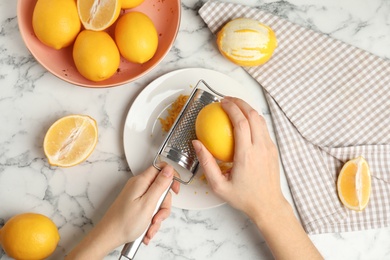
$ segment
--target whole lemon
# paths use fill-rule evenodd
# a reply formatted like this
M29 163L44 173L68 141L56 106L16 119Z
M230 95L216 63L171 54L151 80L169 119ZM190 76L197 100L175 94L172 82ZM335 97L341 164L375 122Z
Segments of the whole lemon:
M139 5L145 1L143 0L122 0L122 7L120 8L125 9L133 8Z
M232 162L234 154L234 142L233 127L231 121L219 102L215 102L207 105L200 111L196 119L195 126L196 136L204 145L215 158L225 162Z
M90 80L95 81L101 81L110 78L116 72L119 67L120 61L120 55L117 47L114 41L109 34L103 31L97 31L83 30L77 37L73 49L73 59L77 69L81 75Z
M44 259L53 253L59 241L60 237L56 226L51 219L43 215L34 213L24 213L15 216L8 220L0 231L0 244L8 256L20 260L31 260Z
M38 39L43 43L55 49L60 49L68 46L72 44L80 31L81 25L75 0L38 0L33 11L32 24L34 32Z
M129 12L120 17L117 22L115 30L115 40L121 54L124 58L131 62L142 64L151 59L157 51L158 43L158 34L152 20L146 15L140 12Z
M277 40L274 31L269 27L256 20L247 18L237 18L224 25L217 35L217 46L222 55L236 64L242 66L258 66L267 62L272 56L277 46Z

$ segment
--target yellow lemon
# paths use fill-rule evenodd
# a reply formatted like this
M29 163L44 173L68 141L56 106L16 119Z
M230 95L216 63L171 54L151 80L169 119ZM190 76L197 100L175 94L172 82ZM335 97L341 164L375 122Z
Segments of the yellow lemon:
M140 12L129 12L120 17L117 22L115 30L115 40L121 54L124 58L131 62L142 64L151 59L157 51L158 43L158 36L157 31L151 19L146 15Z
M81 24L78 15L76 3L74 0L38 0L34 8L32 20L32 24L34 32L38 39L45 44L55 49L60 49L71 45L75 39L81 28Z
M227 23L217 34L217 45L223 56L240 66L257 66L265 63L270 59L277 45L277 40L274 31L269 27L255 20L246 18L238 18Z
M199 113L196 120L195 125L196 136L204 145L210 152L215 158L225 162L232 162L234 154L234 144L233 127L231 121L219 102L215 102L217 103L212 103L204 107Z
M83 115L70 115L59 119L49 128L45 136L43 146L45 154L50 164L54 166L68 167L76 165L86 160L93 151L97 143L98 137L98 133L96 121L91 117Z
M24 213L15 216L8 220L0 231L0 243L7 255L15 259L22 260L33 260L44 259L52 254L57 246L60 238L58 230L56 226L51 219L43 215L34 213Z
M73 49L73 57L77 70L86 78L95 82L107 79L114 75L119 67L120 61L120 55L114 40L104 31L96 31L84 30L77 36Z
M77 3L78 14L83 25L85 29L89 30L100 31L105 30L115 22L119 16L121 8L121 0L78 0Z
M360 156L345 163L338 177L337 184L338 194L341 201L347 208L357 211L363 210L368 204L371 191L371 177L370 172L367 161L362 157Z
M145 1L143 0L122 0L122 7L120 8L125 9L133 8L143 3Z

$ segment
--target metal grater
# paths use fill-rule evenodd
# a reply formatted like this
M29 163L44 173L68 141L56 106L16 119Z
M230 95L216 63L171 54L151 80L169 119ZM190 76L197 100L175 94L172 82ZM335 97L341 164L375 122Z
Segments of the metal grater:
M175 180L186 185L190 183L195 176L199 163L194 149L192 144L192 140L196 139L195 126L195 122L199 112L202 108L211 103L220 101L223 95L212 89L204 80L200 80L195 87L177 118L155 157L152 165L159 170L161 169L158 165L159 162L166 162L175 168L175 170L179 173L180 177L174 177ZM133 260L138 249L149 227L148 227L141 236L134 241L124 245L119 260ZM170 185L161 196L156 206L153 216L154 216L160 207L170 189Z
M195 124L196 119L201 109L207 105L214 102L219 102L223 95L211 88L204 80L200 80L190 95L186 103L174 123L165 140L159 150L154 160L153 164L157 169L161 169L156 165L162 161L166 162L173 166L180 175L180 177L175 177L176 180L184 184L189 184L195 176L199 163L194 149L192 144L192 140L196 139Z

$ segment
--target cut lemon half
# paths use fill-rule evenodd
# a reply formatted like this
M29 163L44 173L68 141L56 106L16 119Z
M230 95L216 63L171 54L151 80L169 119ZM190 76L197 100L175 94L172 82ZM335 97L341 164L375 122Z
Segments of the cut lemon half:
M360 156L356 158L348 161L342 168L338 178L337 183L338 194L341 201L347 208L357 211L363 210L368 204L371 191L371 177L369 167L367 161L362 157Z
M77 5L79 17L85 29L97 31L101 31L106 29L110 26L116 21L119 16L121 8L121 4L120 0L78 0Z
M86 160L94 149L97 143L98 136L97 123L93 118L83 115L70 115L59 119L49 128L45 136L43 145L45 154L48 159L50 165L64 167L68 167L76 165Z

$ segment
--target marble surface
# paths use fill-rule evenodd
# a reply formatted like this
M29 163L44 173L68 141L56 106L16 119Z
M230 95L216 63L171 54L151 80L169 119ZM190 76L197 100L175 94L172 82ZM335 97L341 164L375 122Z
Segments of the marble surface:
M103 89L91 89L71 85L57 78L40 66L26 48L19 32L16 14L17 0L0 1L0 223L0 227L13 215L24 212L39 212L52 218L59 228L61 240L51 259L61 259L101 217L131 174L124 154L123 143L123 128L127 113L135 97L147 84L157 77L175 69L196 67L212 69L229 75L248 87L258 87L256 83L240 68L221 57L216 48L215 39L197 13L205 0L182 0L182 17L179 34L171 51L157 68L141 79L118 87ZM174 208L169 219L164 222L160 231L148 246L141 246L136 259L273 259L271 254L261 235L247 217L226 205L212 209L193 211ZM292 0L284 1L228 0L232 2L257 6L302 25L324 33L385 58L390 59L390 2L386 0ZM75 167L64 169L49 166L43 153L42 144L44 135L50 124L60 117L72 113L87 114L95 118L99 125L99 142L94 152L86 162ZM326 259L390 259L390 228L357 232L314 235L310 237ZM259 101L272 131L271 117L259 86ZM292 202L287 183L282 172L281 186L286 197ZM105 259L118 259L120 247ZM9 259L1 250L0 260Z

